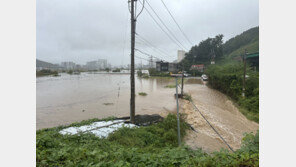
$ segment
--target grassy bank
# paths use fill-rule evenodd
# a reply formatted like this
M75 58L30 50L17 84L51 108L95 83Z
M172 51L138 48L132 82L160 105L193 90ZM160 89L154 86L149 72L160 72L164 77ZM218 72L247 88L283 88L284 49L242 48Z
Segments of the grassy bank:
M242 148L234 153L225 151L216 152L210 155L205 153L201 150L192 150L184 146L178 147L177 136L177 121L176 116L170 114L160 123L149 126L130 129L126 128L122 128L112 134L107 138L101 139L91 134L72 135L62 135L58 133L63 127L45 129L37 131L36 144L37 166L167 166L254 166L258 166L259 160L259 147L258 134L254 136L250 134L243 139L243 144ZM181 117L181 136L184 137L189 127ZM99 119L91 119L93 120L83 121L69 126L79 126L89 124Z
M259 73L251 70L252 69L247 69L247 73L248 77L246 80L245 98L242 97L243 79L243 67L241 63L234 62L230 63L218 65L212 65L205 71L209 77L208 85L213 88L218 90L224 93L230 97L234 102L238 104L239 109L247 118L256 122L259 122Z

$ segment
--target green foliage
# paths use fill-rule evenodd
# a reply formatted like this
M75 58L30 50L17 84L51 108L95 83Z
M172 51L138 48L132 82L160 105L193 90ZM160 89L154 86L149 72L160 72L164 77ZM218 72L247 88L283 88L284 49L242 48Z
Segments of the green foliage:
M138 77L145 78L149 78L149 75L147 74L142 73L142 70L138 70L137 73Z
M117 68L113 70L111 71L113 72L118 72L122 71L118 68Z
M208 84L213 88L218 90L228 95L239 104L241 108L241 112L248 118L257 122L259 121L259 73L251 70L247 68L247 75L249 76L246 80L245 98L242 98L241 93L242 95L243 72L243 68L242 64L237 62L230 63L221 65L213 65L209 66L206 72L209 78Z
M147 93L143 92L142 92L137 93L141 96L147 96Z
M259 41L259 27L255 27L246 31L239 35L235 36L235 37L228 40L223 46L223 50L225 55L227 55L236 50L242 47L243 46L247 45L254 42ZM248 51L251 52L255 52L259 50L255 50L253 51Z
M164 86L164 88L176 88L176 85L173 84L171 85L172 84Z
M74 71L73 70L70 70L66 72L71 75L71 73L72 75Z
M251 43L250 44L244 45L239 48L236 50L235 50L228 55L226 55L228 59L229 58L237 58L244 54L246 49L249 52L247 53L251 53L258 52L259 50L259 41L255 41Z
M170 73L168 72L159 72L155 70L157 69L151 68L149 70L148 68L150 76L166 77L170 77Z
M138 76L141 77L142 77L143 74L141 70L138 70L137 73Z
M181 61L180 65L187 71L189 71L192 64L210 64L211 59L214 55L215 57L215 59L218 60L222 58L223 54L223 35L218 35L214 38L209 38L200 42L199 45L196 45L191 48L189 52L185 54L185 58Z
M43 69L39 71L36 71L36 75L37 77L42 76L52 75L55 76L59 76L57 71L53 71L48 69Z
M150 126L128 129L130 128L122 128L112 134L107 138L99 138L91 134L69 135L64 135L58 134L62 127L41 130L37 131L36 140L36 160L37 166L125 166L162 166L160 167L175 166L229 166L233 167L240 166L258 166L259 160L259 135L247 134L243 141L243 145L241 149L233 153L226 151L222 151L211 154L204 153L201 149L193 150L183 145L178 148L177 135L177 122L176 115L169 114L162 122ZM181 114L181 135L183 138L188 127ZM98 121L98 119L93 119L74 124L77 125L83 125Z

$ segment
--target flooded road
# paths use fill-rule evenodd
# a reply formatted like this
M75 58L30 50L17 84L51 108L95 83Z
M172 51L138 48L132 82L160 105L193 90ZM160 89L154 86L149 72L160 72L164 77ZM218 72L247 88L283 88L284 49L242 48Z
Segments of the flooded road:
M129 74L110 74L88 73L82 73L79 75L73 75L63 74L59 77L38 77L36 80L36 85L37 89L36 94L36 112L36 118L37 129L53 127L60 125L66 125L78 121L94 118L105 118L111 116L129 116L130 86L130 78ZM168 78L154 78L144 79L136 77L136 114L159 114L163 111L176 109L174 96L175 89L164 88L166 85L174 83L174 79ZM144 92L148 94L147 96L141 96L137 94L140 92Z
M186 86L184 91L191 95L195 105L212 125L220 134L226 141L234 150L239 149L241 145L241 141L244 133L256 132L259 128L258 124L254 122L249 120L242 114L238 110L229 98L220 92L209 88L200 80L201 84L187 85ZM185 142L193 148L203 148L206 152L218 151L222 148L228 148L219 137L196 110L190 102L182 100L181 105L181 112L186 114L186 121L194 127L198 132L198 134L190 130L188 134L185 138Z

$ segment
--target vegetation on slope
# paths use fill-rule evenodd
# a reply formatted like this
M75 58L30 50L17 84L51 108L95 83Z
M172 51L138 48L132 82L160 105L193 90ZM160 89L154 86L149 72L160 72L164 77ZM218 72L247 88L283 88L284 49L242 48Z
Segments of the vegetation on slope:
M134 128L122 128L112 134L107 138L99 138L91 134L69 135L62 135L58 132L64 127L45 129L37 131L36 143L36 156L37 166L162 166L166 167L171 166L244 166L258 166L259 162L259 139L258 132L256 135L248 134L243 140L243 146L238 150L233 153L224 150L210 154L205 153L201 150L193 150L184 146L178 147L177 136L177 121L176 116L170 114L162 122L150 126ZM181 117L181 134L182 138L186 133L186 131L189 127ZM72 125L76 126L88 124L98 120L94 119Z
M245 53L245 49L247 49L248 53L259 52L259 27L254 27L233 38L230 39L223 44L223 35L218 35L214 38L209 38L201 42L197 46L193 46L190 51L186 54L184 60L179 64L186 69L185 70L189 72L193 75L201 75L202 73L195 70L190 69L191 66L197 64L205 64L206 68L206 72L209 77L209 85L213 88L218 90L226 94L230 97L240 106L240 110L245 116L251 120L258 122L259 120L259 73L253 71L249 69L247 73L250 77L246 80L246 98L241 98L242 91L243 63L233 60ZM214 53L216 65L209 65Z
M244 54L246 49L249 52L247 53L251 53L258 52L259 50L259 41L255 41L251 43L246 45L242 46L236 50L235 50L228 55L226 55L227 58L231 58L232 59L236 57L238 57Z
M229 55L233 52L239 49L244 46L248 45L257 41L259 41L259 27L255 27L246 31L239 35L235 36L235 37L230 39L223 44L223 51L224 55ZM255 52L258 51L257 49Z

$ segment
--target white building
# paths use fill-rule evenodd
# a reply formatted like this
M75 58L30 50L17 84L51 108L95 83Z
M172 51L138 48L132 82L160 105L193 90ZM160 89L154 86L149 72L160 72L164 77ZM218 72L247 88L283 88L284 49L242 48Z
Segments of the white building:
M91 61L86 63L86 68L89 70L102 70L107 68L108 67L107 60L105 59L99 59L96 61Z
M62 62L61 65L61 67L67 70L71 70L75 69L76 65L74 62Z
M177 55L177 57L178 63L182 61L185 57L185 51L183 50L178 50Z

